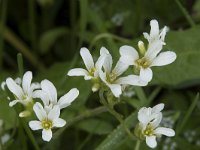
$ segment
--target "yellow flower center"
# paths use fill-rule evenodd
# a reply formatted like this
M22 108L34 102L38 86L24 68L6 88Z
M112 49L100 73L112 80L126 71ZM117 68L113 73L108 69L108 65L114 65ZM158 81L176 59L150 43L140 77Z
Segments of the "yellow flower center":
M139 68L141 67L144 68L144 69L149 67L150 66L150 62L144 57L143 58L136 60L136 63Z
M92 76L94 76L94 74L96 70L96 68L91 68L89 71L89 75Z
M117 76L115 73L109 73L111 74L107 74L107 81L110 83L114 82L116 80Z
M145 134L143 135L150 136L154 135L154 130L151 125L147 125L146 129L142 132Z
M52 128L53 124L51 120L46 119L42 121L42 125L43 129L46 129L47 130Z

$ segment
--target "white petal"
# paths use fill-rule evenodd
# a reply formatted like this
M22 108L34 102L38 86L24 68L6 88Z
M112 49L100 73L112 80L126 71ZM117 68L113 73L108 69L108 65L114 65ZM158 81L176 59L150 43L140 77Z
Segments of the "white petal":
M150 116L151 120L151 124L154 129L157 128L162 120L162 113L158 112L159 113L152 113Z
M115 81L115 83L120 84L130 85L141 86L146 86L148 82L146 82L140 79L140 77L135 75L130 75L128 76L119 78L119 79Z
M59 99L58 104L60 108L60 109L64 108L68 106L77 98L79 94L79 90L76 88L71 89L67 94L66 94Z
M100 51L100 55L104 55L105 56L111 54L109 52L105 47L101 47Z
M138 114L138 118L139 122L141 122L145 127L149 122L150 120L148 111L149 109L145 107L143 107L139 110Z
M33 109L36 115L41 122L45 117L46 119L47 115L42 105L38 102L36 102L33 107Z
M163 42L161 40L157 40L155 41L151 43L150 42L147 50L147 52L146 52L144 57L150 61L150 62L154 60L154 59L162 49L163 45Z
M157 146L156 137L157 136L147 136L146 138L146 142L149 147L154 148Z
M92 56L87 48L81 48L80 53L85 65L88 71L89 70L91 69L94 68L94 62Z
M57 92L55 86L52 84L54 83L52 83L48 80L43 80L41 83L41 87L44 92L46 92L49 97L50 101L55 104L57 103Z
M29 123L29 127L33 130L37 130L42 129L42 126L40 121L30 121Z
M48 118L49 120L53 120L59 118L60 114L60 110L59 106L55 105L53 108L53 110L52 108L48 114Z
M150 23L151 28L150 33L151 38L154 37L158 36L157 37L160 35L159 34L159 25L157 21L158 20L151 20Z
M143 34L145 39L146 38L149 42L150 40L150 35L147 33L145 31Z
M12 107L17 103L23 101L21 100L14 100L10 102L9 105L11 107Z
M69 70L68 74L66 75L71 76L84 76L88 75L88 71L84 69L80 68L77 68Z
M170 137L175 136L175 131L172 129L163 127L159 127L154 131L155 134L162 135L160 134Z
M130 56L127 55L126 57L125 55L120 57L120 61L128 65L136 65L135 60L134 58L133 60L133 57L129 55Z
M17 77L15 80L16 84L21 85L21 82L22 84L21 78Z
M110 84L109 86L112 92L115 97L119 97L122 93L122 90L120 85L116 84Z
M163 42L164 42L166 34L169 30L170 29L166 26L161 30L160 35L160 37Z
M49 97L50 96L46 95L48 94L41 90L38 90L34 91L32 95L34 99L35 98L40 98L43 102L44 105L49 105L50 102Z
M58 118L54 120L53 123L54 127L61 127L65 126L66 122L66 121L60 118Z
M153 74L152 70L150 68L146 68L146 69L141 68L140 71L140 76L141 80L143 80L147 82L150 82L152 80Z
M167 65L175 61L176 57L176 53L175 53L171 51L166 51L168 52L163 52L158 55L153 61L151 65L152 66L162 66Z
M7 80L6 78L6 84L8 88L18 99L22 99L24 94L22 88L18 85L16 84L12 78L8 78Z
M5 89L6 83L4 80L1 84L1 88L4 92Z
M139 55L137 51L135 50L136 49L130 46L124 45L125 46L120 47L120 53L121 57L120 60L128 65L134 65L135 60L139 59Z
M27 117L31 115L31 112L28 110L24 110L26 111L23 111L19 113L19 117L24 118L22 117Z
M37 89L40 89L41 87L40 83L34 82L36 83L32 83L31 86L31 91L33 91Z
M51 129L47 130L43 129L42 134L42 139L45 141L49 142L50 141L52 137L52 133Z
M119 76L123 73L128 69L128 65L120 61L118 61L115 67L112 72L117 76Z
M106 77L106 73L105 73L101 70L100 69L99 75L100 79L105 83L107 84Z
M104 62L103 66L106 72L106 73L110 73L112 69L112 65L113 61L112 60L112 56L110 54L106 56Z
M97 71L98 73L100 69L101 70L105 60L106 56L107 55L101 55L98 59L95 65L96 70L95 74ZM97 75L96 73L95 78Z
M91 80L93 77L89 75L87 75L83 77L85 78L83 79L87 80Z
M30 93L31 91L32 93L31 88L32 74L32 73L33 72L29 71L25 73L22 80L22 86L24 91L28 96Z
M164 104L162 103L160 104L158 104L152 108L153 110L153 112L159 112L163 110L164 108Z

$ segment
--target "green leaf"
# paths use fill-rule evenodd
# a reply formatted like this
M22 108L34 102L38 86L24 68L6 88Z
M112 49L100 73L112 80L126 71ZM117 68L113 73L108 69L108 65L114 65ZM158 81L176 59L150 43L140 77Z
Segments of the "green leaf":
M104 120L100 119L87 119L77 124L76 126L81 129L86 131L87 132L94 134L100 134L98 135L106 134L110 133L113 129L113 126L111 124Z
M96 150L110 150L115 148L113 147L117 147L118 144L128 136L123 126L124 125L119 125L113 132L108 135L106 139L102 141L98 147L97 146ZM130 116L125 119L125 122L126 126L130 128L133 127L134 124L135 126L137 115L136 113L132 113Z
M199 44L200 38L199 33L200 35L200 26L198 26L185 31L178 31L170 32L167 36L166 42L167 44L166 49L168 50L175 51L177 55L177 58L175 62L166 66L158 67L153 67L154 73L152 84L160 84L169 86L177 86L179 87L188 86L200 83L200 68L199 70L200 62L200 52L199 54L200 49Z
M68 34L69 31L68 30L66 27L59 27L55 29L53 29L44 33L41 37L39 41L40 50L42 51L39 51L43 54L47 53L56 41L59 38L67 34Z

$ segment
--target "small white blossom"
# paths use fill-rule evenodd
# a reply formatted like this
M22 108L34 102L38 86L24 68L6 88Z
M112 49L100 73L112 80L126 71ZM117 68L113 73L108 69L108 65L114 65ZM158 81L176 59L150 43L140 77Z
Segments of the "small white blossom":
M59 106L55 105L49 112L46 112L42 105L40 103L36 102L33 107L33 109L36 115L39 120L38 122L37 120L31 121L29 122L29 126L32 130L36 130L43 129L42 132L42 139L45 141L50 141L52 137L52 131L51 129L55 127L63 127L66 123L66 121L60 118L59 119L60 114L60 110Z
M74 88L72 89L58 100L57 95L57 91L54 85L48 80L43 80L41 83L41 90L39 90L35 91L34 96L35 98L39 98L43 101L44 105L44 109L45 107L46 111L48 111L52 109L54 105L58 105L60 109L64 108L68 106L78 97L79 93L78 89L76 88Z
M164 27L160 32L158 22L155 20L151 20L150 25L151 25L151 29L150 34L144 33L145 38L149 41L148 47L146 51L146 49L143 42L141 41L138 42L138 46L142 56L141 58L140 56L136 49L130 46L125 45L125 46L120 47L120 53L121 57L120 60L124 63L128 65L132 65L136 66L137 69L140 70L140 75L143 80L148 82L151 81L153 74L151 67L156 66L162 66L167 65L175 61L176 57L176 55L173 51L160 52L165 44L164 40L167 31L167 27Z
M140 134L145 138L146 142L149 147L154 148L157 146L156 137L158 137L161 135L165 135L171 137L175 135L175 131L172 129L163 127L159 127L159 125L162 119L162 115L161 111L163 110L164 106L164 104L159 104L153 107L154 108L148 107L150 108L143 107L139 110L138 114L139 126Z
M40 86L38 83L31 83L32 79L32 73L31 71L27 71L24 75L21 83L21 80L17 78L15 81L11 78L10 77L6 79L6 85L10 91L11 92L12 92L15 98L15 99L10 102L9 105L11 107L15 105L16 103L20 103L26 107L28 107L33 104L33 100L34 90L35 90L41 87ZM19 114L20 117L24 117L30 114L30 113L27 109Z
M127 65L120 61L119 60L113 70L112 67L113 60L112 62L112 57L109 52L106 48L102 47L100 51L101 55L106 56L104 62L103 66L104 70L100 70L99 75L102 81L110 88L112 92L115 97L119 97L122 93L122 85L131 85L144 86L148 83L143 81L142 81L139 76L133 75L129 75L125 77L118 77L122 74L128 69L128 65Z
M86 69L80 68L71 69L68 73L69 76L84 76L85 81L86 80L90 80L94 78L97 78L99 75L99 71L101 68L104 61L104 57L102 56L99 57L95 64L94 65L94 61L93 58L91 54L87 48L81 48L80 53L81 56L83 60L86 67Z

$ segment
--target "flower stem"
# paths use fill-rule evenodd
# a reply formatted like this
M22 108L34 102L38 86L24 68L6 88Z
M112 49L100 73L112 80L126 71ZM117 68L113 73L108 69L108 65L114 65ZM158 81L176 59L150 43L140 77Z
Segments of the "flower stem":
M140 144L141 144L140 140L137 140L136 145L134 150L139 150L140 148Z
M23 58L21 53L18 53L17 56L18 69L19 69L20 78L24 77L23 76L24 69L23 68Z
M31 142L33 145L35 149L36 150L40 150L40 149L33 135L31 130L30 129L27 125L25 121L24 120L20 118L20 121L23 126L24 129L28 136L31 141Z
M100 90L99 93L100 100L103 105L107 107L108 111L117 119L124 128L127 133L131 139L134 139L134 137L129 129L125 124L124 119L123 121L123 116L117 112L113 109L113 105L109 105L106 101L103 94L104 94L104 91L102 90Z
M2 69L3 63L3 55L4 43L4 39L3 34L6 23L7 15L7 8L8 0L2 0L4 1L0 1L0 7L1 5L0 10L0 14L1 14L0 18L1 22L0 23L0 69Z

